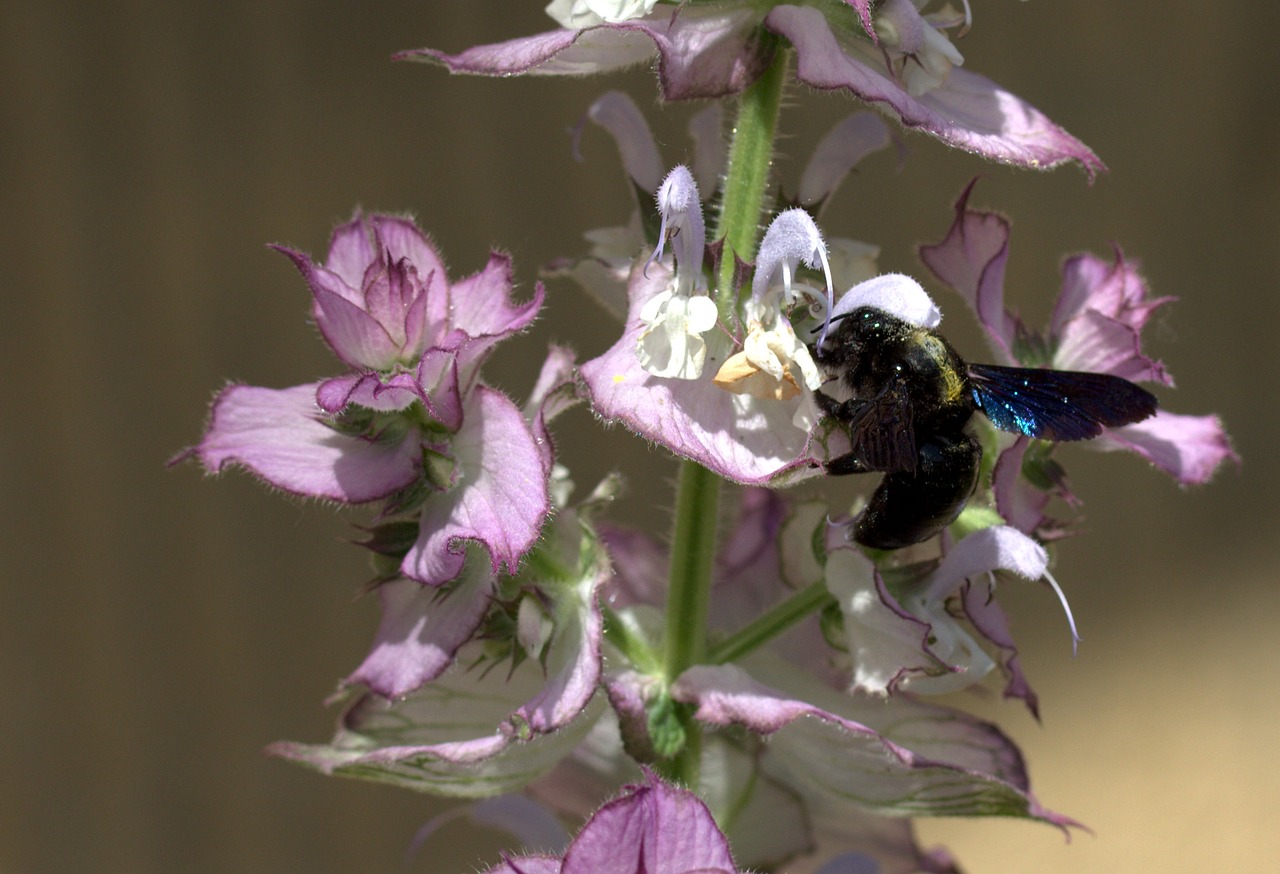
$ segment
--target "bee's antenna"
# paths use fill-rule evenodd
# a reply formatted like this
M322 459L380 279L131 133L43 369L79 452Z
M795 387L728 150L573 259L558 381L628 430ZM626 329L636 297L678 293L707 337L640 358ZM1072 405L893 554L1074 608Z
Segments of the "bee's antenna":
M851 315L851 312L845 312L832 316L825 325L817 325L810 329L810 334L816 334L822 332L825 328L829 328L829 326Z

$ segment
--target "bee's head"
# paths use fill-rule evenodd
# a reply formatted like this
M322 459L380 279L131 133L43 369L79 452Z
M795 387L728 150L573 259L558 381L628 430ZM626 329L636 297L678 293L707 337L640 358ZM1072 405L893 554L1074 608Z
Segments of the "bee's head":
M941 321L940 311L924 289L913 278L900 274L885 274L855 285L842 295L836 303L831 314L831 329L821 347L814 349L815 357L824 360L838 357L844 359L856 354L860 336L865 335L876 314L907 325L929 329L935 328Z

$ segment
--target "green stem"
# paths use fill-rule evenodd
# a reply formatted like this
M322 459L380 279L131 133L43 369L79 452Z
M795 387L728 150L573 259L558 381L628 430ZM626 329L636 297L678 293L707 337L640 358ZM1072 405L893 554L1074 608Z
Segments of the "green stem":
M669 684L689 667L704 660L711 577L716 545L716 530L720 477L695 462L685 461L680 464L672 540L664 646L664 674ZM659 769L667 777L691 787L697 786L701 745L700 728L687 708L680 708L678 717L686 741L672 761L660 764Z
M705 661L711 580L715 550L720 478L694 462L684 461L680 466L671 548L671 559L664 645L664 675L670 683L691 666ZM727 239L726 258L720 269L717 298L722 313L729 312L737 304L732 284L734 253L745 260L754 257L760 217L763 209L789 55L782 46L776 47L773 62L757 82L743 92L733 136L716 237ZM684 747L661 771L690 787L698 784L702 733L689 708L680 708L678 718L685 735Z
M734 309L737 289L733 288L734 256L750 262L755 256L761 215L764 209L778 121L791 50L767 34L764 39L774 39L774 62L752 86L743 93L733 133L721 208L714 238L726 240L717 283L717 303L723 316Z
M656 675L661 671L661 663L654 651L618 614L605 604L601 608L604 619L604 637L612 646L618 650L626 661L634 666L642 673Z
M797 592L712 648L708 655L708 661L713 664L722 664L733 661L756 649L832 601L824 582L819 581Z
M712 567L715 553L717 512L720 482L718 476L694 462L686 461L681 464L677 487L676 522L673 530L666 625L664 672L670 682L687 668L703 660L706 646L706 631Z

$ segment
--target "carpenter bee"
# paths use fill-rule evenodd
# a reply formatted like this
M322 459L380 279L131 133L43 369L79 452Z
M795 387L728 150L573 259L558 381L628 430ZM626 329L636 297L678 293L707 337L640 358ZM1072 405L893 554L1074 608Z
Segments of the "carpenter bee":
M1146 390L1122 378L1104 374L966 363L943 336L874 307L862 306L837 316L839 323L819 350L818 359L853 395L843 402L816 392L819 409L846 428L853 448L825 464L833 476L876 471L885 474L855 526L854 540L877 549L898 549L932 537L957 517L976 486L982 451L979 442L964 429L976 409L982 411L998 429L1049 441L1072 441L1097 437L1103 429L1141 421L1156 412L1156 399Z

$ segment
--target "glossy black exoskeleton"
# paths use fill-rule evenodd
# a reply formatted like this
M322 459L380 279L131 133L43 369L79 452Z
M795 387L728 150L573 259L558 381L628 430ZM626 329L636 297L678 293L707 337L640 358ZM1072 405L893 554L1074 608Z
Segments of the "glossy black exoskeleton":
M860 544L881 549L897 549L928 539L955 520L975 488L982 454L979 442L964 430L974 411L981 410L997 428L1049 441L1074 441L1098 436L1103 428L1135 423L1156 412L1156 399L1149 392L1122 378L1105 374L967 364L942 335L871 307L861 307L843 315L816 359L831 375L839 377L853 397L841 402L819 392L815 397L826 416L839 422L848 432L852 450L827 462L826 471L834 475L873 472L886 474L856 524L854 537Z

